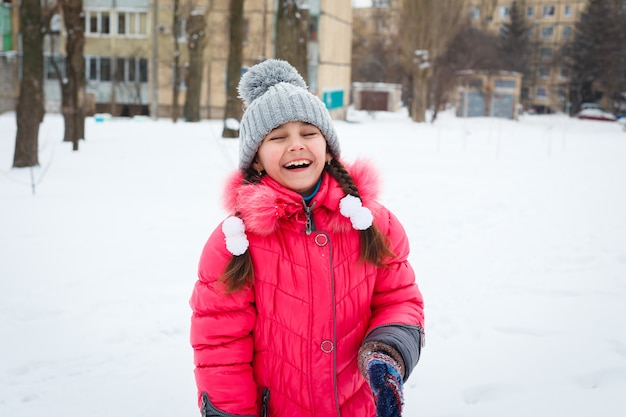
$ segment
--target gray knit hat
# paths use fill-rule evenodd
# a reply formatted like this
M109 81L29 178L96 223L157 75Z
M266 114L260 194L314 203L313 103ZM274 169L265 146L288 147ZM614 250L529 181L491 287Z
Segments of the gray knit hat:
M317 97L308 91L304 80L294 67L284 60L269 59L250 68L242 77L238 86L239 96L246 106L240 125L240 152L239 167L241 171L247 170L251 165L262 141L269 132L285 123L293 121L302 121L316 126L324 136L328 144L330 153L337 159L340 155L340 147L331 117L323 102Z

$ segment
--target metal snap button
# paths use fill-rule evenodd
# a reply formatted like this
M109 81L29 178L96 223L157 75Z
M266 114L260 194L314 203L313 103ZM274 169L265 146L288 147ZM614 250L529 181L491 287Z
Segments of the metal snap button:
M324 340L321 344L321 350L325 353L329 353L333 351L334 347L333 343L329 340Z
M328 242L328 237L326 234L320 233L321 234L317 234L314 239L316 244L321 247L321 246L325 246Z

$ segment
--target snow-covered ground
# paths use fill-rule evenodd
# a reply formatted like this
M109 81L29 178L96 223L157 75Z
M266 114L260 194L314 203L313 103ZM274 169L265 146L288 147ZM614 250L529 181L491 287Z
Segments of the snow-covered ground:
M498 119L459 119L443 113L435 124L414 124L402 113L378 113L374 119L366 113L351 111L348 120L336 122L345 159L372 158L381 170L385 202L404 223L412 244L412 261L426 302L427 344L420 363L407 384L405 417L622 416L626 405L626 134L617 123L575 120L561 115L523 117L520 122ZM14 113L0 115L0 417L162 417L198 416L188 334L190 312L187 301L196 277L196 264L204 241L224 214L220 205L221 181L236 165L238 140L220 138L222 123L214 120L193 124L115 119L99 123L89 118L79 152L62 142L63 124L59 115L47 115L40 131L40 168L11 169L16 126Z

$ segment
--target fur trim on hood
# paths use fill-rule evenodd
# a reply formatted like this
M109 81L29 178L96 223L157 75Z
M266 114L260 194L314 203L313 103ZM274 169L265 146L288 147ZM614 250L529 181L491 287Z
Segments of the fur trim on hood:
M299 194L283 187L270 178L266 176L258 184L244 184L242 172L236 171L226 180L223 196L223 205L231 215L236 215L242 219L246 226L246 230L261 235L268 235L275 231L281 220L303 212L303 200ZM380 182L378 171L374 168L372 163L366 160L358 160L351 164L341 161L349 172L358 188L363 206L371 210L375 218L380 204L376 202L380 189ZM350 219L340 214L340 201L345 195L337 181L325 172L320 190L316 196L315 201L319 201L314 209L319 209L321 205L331 212L336 212L338 216L333 216L330 221L329 226L333 231L343 231L353 229Z

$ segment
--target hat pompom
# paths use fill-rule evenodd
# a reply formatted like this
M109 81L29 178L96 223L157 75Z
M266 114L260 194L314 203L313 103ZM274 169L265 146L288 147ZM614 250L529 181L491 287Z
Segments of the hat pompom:
M242 76L238 88L239 96L244 102L248 106L256 99L264 94L271 87L282 82L288 83L301 88L307 89L306 83L297 70L286 61L274 59L269 59L254 66Z
M353 228L359 230L366 230L373 224L373 215L369 209L363 206L361 201L358 197L348 194L340 200L340 213L351 220Z
M245 233L245 225L241 219L235 216L230 216L223 221L222 226L222 231L224 235L226 247L229 252L236 256L242 255L248 248L249 242Z

